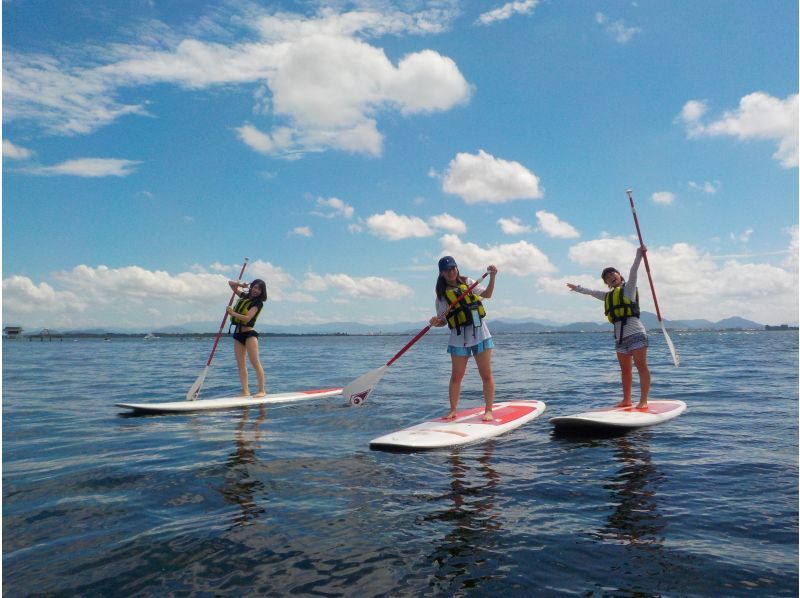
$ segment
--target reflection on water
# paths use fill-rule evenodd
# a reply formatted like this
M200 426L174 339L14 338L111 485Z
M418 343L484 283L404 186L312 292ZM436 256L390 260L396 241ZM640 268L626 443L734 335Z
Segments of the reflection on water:
M228 457L225 463L226 471L224 478L224 485L219 489L225 500L240 507L240 511L234 516L232 528L250 524L265 512L265 508L259 506L256 499L257 495L265 489L264 483L251 475L251 467L257 463L256 451L261 440L262 433L260 427L266 418L266 405L260 405L257 418L248 426L250 418L250 408L246 407L242 412L242 416L235 435L235 449Z
M437 521L451 523L451 529L442 539L435 543L435 550L428 558L439 567L430 585L451 589L477 587L486 576L479 575L478 566L489 559L488 552L497 544L502 525L500 513L496 506L496 492L502 476L492 467L492 455L496 443L488 441L474 460L462 457L459 451L452 452L448 460L448 468L451 479L449 492L443 496L446 508L425 517L425 521Z
M615 478L608 484L603 487L610 492L610 501L617 506L609 517L606 525L595 534L598 539L615 542L626 545L646 546L658 549L662 548L665 523L656 503L656 492L663 478L651 458L648 433L642 433L634 438L623 436L612 440L615 447L615 456L620 466Z

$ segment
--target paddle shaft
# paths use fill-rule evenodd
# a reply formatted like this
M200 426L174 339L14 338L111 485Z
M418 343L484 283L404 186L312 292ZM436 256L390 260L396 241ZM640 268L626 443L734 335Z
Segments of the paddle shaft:
M662 320L651 273L646 251L644 252L643 257L650 287L653 298L657 316L659 322L662 322ZM627 192L636 228L641 247L644 247L644 244L632 195L632 191L628 190Z
M224 327L228 317L227 308L226 310L217 334L213 347L206 363L206 367L209 367L212 361ZM239 274L238 281L241 282L249 258L245 258L245 259ZM232 294L227 307L230 307L233 303L236 294L235 289Z
M412 339L391 359L386 363L386 367L390 366L398 359L423 336L430 330L431 326L430 324L424 328ZM445 317L453 307L474 289L489 273L485 272L482 277L469 286L466 292L458 296L447 308L439 317Z

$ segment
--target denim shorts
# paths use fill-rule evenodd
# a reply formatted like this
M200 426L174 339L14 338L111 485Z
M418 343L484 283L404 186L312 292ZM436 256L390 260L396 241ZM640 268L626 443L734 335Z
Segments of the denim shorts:
M452 355L468 357L471 355L478 355L486 350L494 348L494 343L492 338L489 338L470 347L463 347L448 345L447 352Z
M644 333L637 333L624 338L619 342L615 343L616 352L625 355L631 355L634 350L649 347L648 336Z

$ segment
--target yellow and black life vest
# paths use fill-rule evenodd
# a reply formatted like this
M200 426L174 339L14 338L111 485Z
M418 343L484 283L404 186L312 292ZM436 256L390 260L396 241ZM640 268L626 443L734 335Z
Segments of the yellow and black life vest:
M254 316L247 322L232 317L232 325L235 325L237 332L243 327L253 327L263 308L263 302L251 299L246 295L239 298L233 309L238 314L246 315L254 304L258 305L258 309Z
M479 327L486 313L479 296L471 292L466 295L452 307L447 317L448 328L457 330L457 334L461 335L461 329L469 325ZM445 296L449 304L451 304L467 292L468 286L462 283L457 288L449 287L445 290ZM472 314L477 314L477 322L475 316Z
M630 317L637 317L640 315L638 289L636 292L635 297L632 301L624 296L624 285L613 289L605 295L605 313L609 322L613 323L619 321L625 322Z

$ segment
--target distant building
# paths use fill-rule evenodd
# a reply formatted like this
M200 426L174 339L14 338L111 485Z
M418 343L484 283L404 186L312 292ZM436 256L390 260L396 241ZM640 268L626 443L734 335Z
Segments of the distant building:
M18 338L21 334L24 328L15 326L7 326L3 329L3 333L9 338Z
M786 324L780 324L782 325L774 326L766 325L764 330L771 331L792 330L796 330L799 328L796 326L789 326Z

